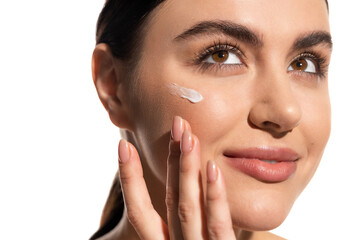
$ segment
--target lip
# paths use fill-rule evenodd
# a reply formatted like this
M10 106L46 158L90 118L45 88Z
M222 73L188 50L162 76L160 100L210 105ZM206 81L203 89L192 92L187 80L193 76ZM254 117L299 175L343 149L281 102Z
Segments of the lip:
M295 151L289 148L256 147L254 148L250 148L235 150L228 150L224 152L224 156L228 164L238 170L260 181L272 183L285 181L291 177L295 173L297 166L297 161L301 158ZM272 161L273 163L266 162L265 160Z

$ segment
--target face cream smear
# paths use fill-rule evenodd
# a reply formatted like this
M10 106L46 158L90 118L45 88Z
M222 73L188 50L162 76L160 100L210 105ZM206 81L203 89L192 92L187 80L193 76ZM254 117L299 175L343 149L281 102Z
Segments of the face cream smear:
M203 98L201 94L194 90L179 86L177 84L173 83L169 85L170 92L172 95L176 95L182 98L186 99L192 103L197 103L203 100Z

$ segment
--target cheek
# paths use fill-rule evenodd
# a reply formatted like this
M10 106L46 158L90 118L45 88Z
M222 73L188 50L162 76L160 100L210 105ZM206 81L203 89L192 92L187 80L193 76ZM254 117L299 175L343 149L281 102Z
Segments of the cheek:
M220 136L220 132L214 131L212 127L220 124L229 108L222 98L216 96L211 89L206 90L200 85L184 83L187 78L180 74L174 74L175 71L170 72L152 71L146 74L147 71L143 70L142 77L139 78L138 83L133 85L133 91L142 95L135 94L131 100L131 115L136 127L134 131L138 142L138 146L143 162L145 161L154 174L161 182L165 183L166 175L166 161L168 153L168 146L170 138L172 121L174 116L180 116L189 122L194 133L199 137L200 141L205 140L203 146ZM188 100L181 97L177 94L173 94L172 83L176 83L180 87L185 86L190 89L195 89L205 98L197 103L193 103Z
M226 131L229 127L233 126L232 121L233 123L234 114L230 114L233 109L229 103L226 98L227 97L220 94L213 94L217 92L210 89L207 90L203 90L202 92L204 96L204 101L198 104L192 108L194 110L189 110L184 112L184 118L188 120L192 127L193 131L199 138L201 143L205 145L215 142L223 136Z
M304 124L303 128L305 140L306 138L309 149L308 148L309 153L314 152L322 152L324 149L329 138L331 129L331 121L330 104L318 104L320 105L312 106L312 111L308 110L309 114L305 115L303 120Z
M324 150L329 138L331 129L331 111L330 102L327 93L324 93L323 96L319 95L316 99L309 99L309 102L304 103L304 107L302 123L300 127L305 144L307 148L307 155L301 166L302 171L300 171L302 182L302 190L306 186L313 176L314 175L322 157Z
M190 123L193 132L199 138L201 146L207 147L201 148L203 159L213 158L217 150L218 143L236 124L238 117L247 114L234 114L234 109L233 100L226 93L226 89L220 89L217 87L205 87L197 86L191 87L198 91L205 98L197 103L193 103L176 95L171 95L171 89L168 88L168 82L174 82L178 83L179 86L183 85L180 80L167 78L167 82L160 78L162 81L148 78L144 82L140 82L138 91L143 93L140 101L133 106L134 112L134 117L137 129L135 130L142 154L143 159L147 159L147 163L156 177L164 183L166 178L166 160L168 153L168 146L172 121L173 117L177 115L182 117ZM155 81L163 84L147 84ZM204 161L203 165L206 165Z
M158 78L150 76L146 77L140 77L137 84L132 87L134 87L133 91L136 93L131 100L131 117L135 127L134 132L136 139L136 143L144 168L150 169L153 175L165 185L166 173L166 160L168 153L168 145L169 143L172 119L175 114L169 101L171 96L164 87L158 84L153 84L158 82Z
M248 113L251 104L250 87L245 85L240 85L235 81L220 79L210 80L201 86L199 91L204 97L203 101L190 107L188 111L184 111L184 118L189 121L192 127L193 131L199 138L202 146L206 146L208 150L211 149L215 151L218 144L235 132L239 134L244 134L246 131L243 131L247 124ZM204 79L198 82L204 82Z
M133 99L132 110L132 119L134 119L136 128L135 133L144 158L155 175L163 182L166 180L166 160L168 153L168 146L172 121L173 117L177 115L182 117L190 123L192 130L199 138L202 146L207 146L208 152L213 152L209 151L217 140L221 138L226 128L232 126L232 113L233 107L228 96L226 87L219 88L219 84L206 81L204 85L204 79L197 79L194 74L181 71L170 61L166 63L162 63L163 68L157 68L156 66L144 64L141 70L142 74L135 87L137 93L141 93L142 96L136 95L137 99ZM173 94L173 89L168 87L175 83L180 87L185 87L189 89L194 89L202 95L204 99L197 103L192 103L176 94ZM231 84L227 88L231 89Z

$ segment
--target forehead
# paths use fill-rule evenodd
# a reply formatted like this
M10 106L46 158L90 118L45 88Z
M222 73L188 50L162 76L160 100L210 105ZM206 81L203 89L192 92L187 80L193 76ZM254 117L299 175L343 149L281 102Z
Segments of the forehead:
M150 37L155 41L166 38L172 39L182 32L199 22L209 20L224 20L243 25L256 32L263 37L264 41L272 42L284 40L314 31L325 31L329 32L329 26L327 6L324 0L256 0L167 0L150 15L150 20L147 30Z

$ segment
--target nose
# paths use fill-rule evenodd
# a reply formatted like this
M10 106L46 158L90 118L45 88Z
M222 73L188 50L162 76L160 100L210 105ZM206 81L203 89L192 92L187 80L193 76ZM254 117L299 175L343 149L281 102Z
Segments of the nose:
M294 94L291 87L291 81L286 73L284 75L278 74L267 75L267 78L260 78L257 85L255 95L256 96L250 111L248 119L251 125L255 126L255 127L269 132L272 134L285 134L291 131L300 124L302 113L299 101Z

